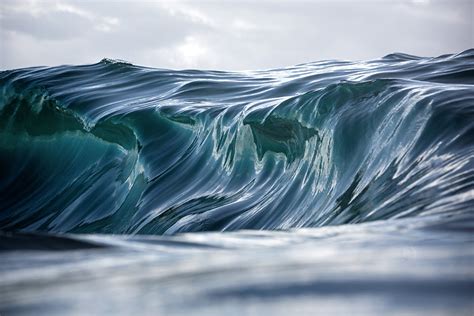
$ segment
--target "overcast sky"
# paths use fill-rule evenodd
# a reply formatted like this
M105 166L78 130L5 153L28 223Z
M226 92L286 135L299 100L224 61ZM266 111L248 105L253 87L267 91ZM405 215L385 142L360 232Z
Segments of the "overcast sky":
M431 56L462 51L474 46L474 0L377 0L257 1L80 1L66 0L48 1L0 0L0 65L2 70L37 65L49 65L94 63L105 57L126 60L136 64L164 68L188 68L234 70L272 68L325 59L345 59L354 60L378 58L393 52L402 52L424 56Z

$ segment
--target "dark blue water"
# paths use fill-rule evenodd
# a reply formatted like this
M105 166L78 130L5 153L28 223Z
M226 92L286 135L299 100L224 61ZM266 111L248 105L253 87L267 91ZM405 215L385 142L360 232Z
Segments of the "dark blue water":
M389 314L472 315L474 303L474 49L457 54L428 59L399 53L366 62L322 61L280 69L240 72L153 69L107 59L93 65L46 67L1 71L0 77L0 251L0 312L26 314L217 314Z

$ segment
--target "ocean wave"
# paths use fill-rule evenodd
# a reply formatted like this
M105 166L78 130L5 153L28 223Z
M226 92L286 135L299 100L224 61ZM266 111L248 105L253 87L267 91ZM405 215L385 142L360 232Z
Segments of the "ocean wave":
M194 231L253 229L284 229L353 223L437 214L456 214L470 212L474 205L474 49L459 54L428 58L394 54L369 62L325 61L263 71L236 72L153 69L107 59L93 65L42 67L3 71L0 75L0 174L0 229L6 231L31 231L132 234L171 234Z

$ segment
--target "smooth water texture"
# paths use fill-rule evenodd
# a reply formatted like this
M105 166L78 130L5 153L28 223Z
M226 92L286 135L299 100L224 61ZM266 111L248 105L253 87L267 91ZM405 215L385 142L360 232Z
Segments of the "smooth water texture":
M262 314L314 313L394 315L426 312L433 315L472 314L474 306L473 235L474 221L474 49L457 54L426 58L394 53L377 60L360 62L324 61L271 70L237 72L153 69L107 59L91 65L39 67L0 72L0 235L0 312L26 314L140 313L145 314Z

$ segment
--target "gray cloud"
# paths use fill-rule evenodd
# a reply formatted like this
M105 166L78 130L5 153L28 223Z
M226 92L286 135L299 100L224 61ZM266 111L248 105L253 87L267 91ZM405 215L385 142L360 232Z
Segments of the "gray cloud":
M96 62L104 57L124 59L137 64L166 68L192 68L247 69L276 67L324 59L366 59L377 58L396 51L428 56L460 51L473 46L473 2L469 0L437 0L305 1L165 1L160 2L47 0L43 1L10 1L1 2L0 27L0 66L5 69L37 65L78 64Z

